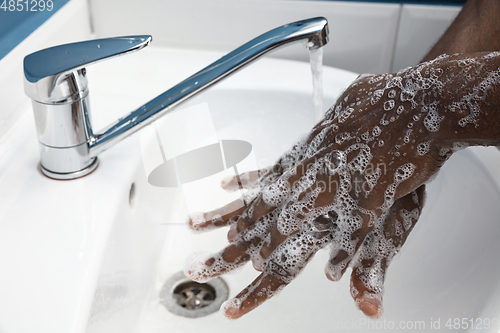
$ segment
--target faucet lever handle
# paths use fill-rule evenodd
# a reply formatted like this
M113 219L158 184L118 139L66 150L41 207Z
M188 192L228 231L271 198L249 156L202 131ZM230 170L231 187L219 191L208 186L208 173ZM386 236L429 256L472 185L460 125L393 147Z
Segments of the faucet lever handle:
M63 100L70 97L67 90L63 86L62 92L58 85L64 81L72 73L76 72L91 64L117 56L140 50L148 45L153 38L149 35L138 35L91 40L56 46L41 50L26 56L24 60L25 90L28 95L33 99L42 102L51 102ZM86 82L84 86L79 88L86 88ZM69 93L70 95L75 93L74 91Z

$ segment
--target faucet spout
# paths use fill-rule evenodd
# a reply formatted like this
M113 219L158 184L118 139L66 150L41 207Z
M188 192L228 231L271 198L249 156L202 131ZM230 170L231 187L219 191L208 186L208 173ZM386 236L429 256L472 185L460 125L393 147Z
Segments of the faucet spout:
M173 110L176 106L219 81L268 52L293 42L304 42L307 48L316 49L325 45L328 41L328 24L326 18L314 18L287 24L267 32L246 43L158 96L132 112L127 116L111 125L102 134L97 134L90 140L90 153L93 158L116 143Z
M308 49L318 49L328 42L328 24L326 18L318 17L295 22L278 27L259 36L236 49L110 125L98 133L94 133L90 124L87 80L84 66L94 62L141 49L151 42L151 36L141 36L121 37L83 42L59 46L37 52L26 57L24 62L25 82L25 90L28 96L32 98L41 156L41 169L44 174L55 179L73 179L87 175L96 168L98 155L115 144L173 110L176 106L219 81L268 52L290 43L303 42ZM60 55L61 61L54 59L54 55ZM52 66L46 66L51 61L56 64Z

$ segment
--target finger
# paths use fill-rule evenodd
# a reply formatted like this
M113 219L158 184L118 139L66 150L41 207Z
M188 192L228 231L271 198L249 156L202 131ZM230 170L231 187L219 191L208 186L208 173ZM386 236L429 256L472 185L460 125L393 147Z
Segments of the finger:
M273 183L277 180L286 172L294 169L305 159L307 150L310 148L309 140L312 139L308 136L304 136L295 142L293 146L280 157L274 165L268 168L260 170L260 174L258 184L260 188L264 188Z
M294 167L303 159L304 153L308 147L306 137L300 139L293 145L291 149L285 152L272 167L246 172L236 176L232 176L225 178L221 181L221 187L228 191L234 191L240 189L252 189L258 186L264 187L275 181L277 179L286 171Z
M319 220L316 225L311 224L304 230L294 235L289 237L270 255L265 259L264 266L264 272L233 299L223 304L223 310L226 316L233 319L238 318L251 311L275 295L293 280L302 270L312 258L317 251L322 248L331 241L331 234L329 229L330 221Z
M274 223L277 216L274 212L278 209L273 206L268 204L261 193L255 198L249 206L236 220L234 224L232 224L230 229L228 233L228 239L231 243L242 237L246 230L248 230L255 222L260 220L264 220L268 223Z
M257 197L253 199L252 204L244 212L232 226L228 234L228 239L231 241L237 240L240 235L258 219L270 213L283 205L289 199L293 185L298 183L298 193L300 194L305 187L299 180L311 173L317 172L322 167L322 163L315 163L314 156L303 160L297 164L295 160L291 161L291 158L285 162L287 154L277 163L280 167L277 169L282 170L282 165L293 165L293 167L282 174L271 169L266 172L263 178L260 179L261 191ZM292 154L294 158L299 158L295 155L289 152L288 154ZM293 151L299 149L294 146Z
M344 209L338 212L340 217L339 222L341 233L337 241L333 242L330 256L330 260L325 269L325 273L328 278L333 281L338 281L343 275L367 234L373 229L375 223L382 214L388 211L397 199L409 193L404 191L409 190L414 182L411 178L416 168L414 164L407 163L394 168L389 175L385 174L380 177L370 189L369 195L365 195L357 196L356 199L352 197L352 190L351 175L347 174L341 176L340 188L344 187L342 182L348 183L345 187L350 189L350 191L341 191L338 195L344 203ZM366 178L371 175L363 175ZM354 166L353 170L357 170Z
M188 262L184 270L186 275L191 279L200 282L215 277L233 270L243 265L251 259L259 261L259 254L265 238L269 233L272 226L272 216L259 219L255 224L246 230L243 237L235 241L214 255L202 256L195 254Z
M235 191L241 189L252 189L258 186L258 181L261 174L261 170L253 170L255 171L246 172L236 176L231 176L224 178L221 182L221 186L224 190L229 191Z
M288 199L290 192L290 184L297 178L301 178L303 166L302 169L297 168L287 172L264 188L262 188L260 193L254 198L249 206L237 219L236 223L232 224L228 234L228 238L230 241L234 241L240 237L244 232L258 220L267 216L273 212L273 211L280 210L280 206Z
M288 170L293 168L303 160L306 152L309 147L309 140L312 138L308 136L304 136L295 142L293 146L281 156L277 162L273 166L265 176L269 176L275 174L279 177Z
M290 188L285 191L282 187L280 193L286 193L287 201L282 210L271 232L270 240L263 245L261 252L261 257L265 259L272 253L284 242L296 234L309 228L314 228L315 232L328 232L332 235L338 234L338 227L336 223L337 215L334 210L336 205L334 201L335 195L337 191L338 175L330 173L326 167L325 158L304 160L296 169L303 167L304 173L294 172L288 179L288 184L292 184ZM288 175L284 174L280 180L283 180ZM330 160L328 166L334 165ZM328 221L328 225L320 222Z
M245 201L240 199L233 202L219 209L196 216L191 217L188 222L189 226L194 230L208 230L216 227L225 226L235 221L238 223L230 232L231 236L227 238L233 239L238 234L242 232L255 222L258 218L267 214L276 208L279 204L276 198L283 200L286 196L287 192L281 190L286 190L288 178L300 177L302 174L298 170L294 170L286 179L277 180L263 191L264 195L261 194L252 200L252 203L245 206ZM237 186L238 182L237 177L224 181L223 187L231 188ZM254 180L261 171L256 171L248 172L245 178ZM245 210L248 207L247 214L242 214ZM268 198L266 199L266 193Z
M366 214L360 214L358 210L350 218L340 217L337 220L338 230L332 243L330 259L325 268L325 274L328 279L332 281L339 281L345 272L359 247L371 229L366 226L370 217Z
M424 203L425 191L425 186L421 186L420 188L398 200L394 204L387 213L381 216L374 229L366 237L358 252L359 253L357 261L353 266L353 270L351 276L351 294L361 311L366 315L372 317L380 317L383 311L382 302L382 298L384 290L384 282L387 269L393 257L400 249L406 240L418 219Z
M320 223L317 217L321 217L327 214L327 204L331 204L332 195L325 190L323 183L320 181L314 183L308 188L304 188L303 184L298 183L297 190L298 195L291 194L289 200L281 210L277 219L272 228L269 241L264 244L261 251L261 257L265 259L277 248L285 241L299 232L308 228L313 228L317 232L326 232L331 231L327 225Z
M278 293L281 289L288 284L275 276L265 273L261 273L249 286L242 291L234 298L223 303L221 308L226 317L233 319L237 319L251 311Z
M220 227L226 226L236 221L246 208L243 200L239 199L228 204L221 208L206 213L192 214L188 220L188 224L190 228L194 231L205 231Z
M215 254L203 256L196 254L190 257L187 264L184 269L184 273L191 280L199 282L204 282L212 278L228 272L242 266L250 260L249 247L253 245L252 243L241 240L229 245L221 251Z
M324 171L323 163L311 158L303 161L292 170L286 172L277 180L265 188L252 204L238 219L236 223L232 225L228 235L229 241L234 241L244 236L249 237L246 231L258 220L265 221L265 225L273 227L270 242L266 242L264 251L260 250L260 256L254 256L253 262L256 269L260 271L263 259L267 258L273 250L280 246L283 242L303 229L312 226L317 228L319 224L313 224L317 216L325 215L328 211L328 206L332 200L332 191L324 189L328 186L325 181L319 181L328 176ZM279 208L286 202L285 208Z

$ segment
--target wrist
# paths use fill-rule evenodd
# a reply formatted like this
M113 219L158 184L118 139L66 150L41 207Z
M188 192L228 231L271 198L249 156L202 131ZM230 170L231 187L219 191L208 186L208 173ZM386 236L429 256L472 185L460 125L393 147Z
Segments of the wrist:
M496 0L468 0L454 21L445 33L431 50L424 58L423 61L427 61L433 59L441 54L470 53L488 51L500 51L500 40L498 37L500 33L500 21L497 14L500 13L500 1Z

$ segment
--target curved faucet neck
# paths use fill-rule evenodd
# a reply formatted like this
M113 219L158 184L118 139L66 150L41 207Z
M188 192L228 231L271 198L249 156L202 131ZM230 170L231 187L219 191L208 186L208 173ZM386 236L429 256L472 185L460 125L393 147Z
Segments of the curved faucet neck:
M45 76L37 81L33 74L38 72L30 59L33 55L25 57L25 89L27 94L32 97L40 145L42 171L51 178L62 179L71 179L83 176L93 171L97 165L97 157L100 153L174 109L178 105L267 53L290 43L303 42L308 49L317 49L328 43L328 24L326 19L319 17L295 22L278 27L259 36L236 49L158 96L112 124L98 134L93 133L89 119L90 110L84 66L94 62L142 48L148 45L151 40L151 36L121 37L58 46L56 53L67 54L66 52L87 52L87 47L92 49L91 55L86 57L79 55L74 61L84 60L76 64L66 64L62 71L55 66L59 72ZM66 98L63 102L50 100L54 94L39 93L41 86L44 90L55 91L62 95L77 96L78 98ZM74 132L67 140L68 122L79 126L73 126ZM124 48L123 39L133 45L129 48ZM106 47L110 44L116 44L116 51ZM57 85L58 80L66 85L62 88ZM41 54L48 51L43 49L35 54ZM96 53L100 48L105 54ZM79 88L85 86L84 93ZM65 127L61 132L60 127Z

